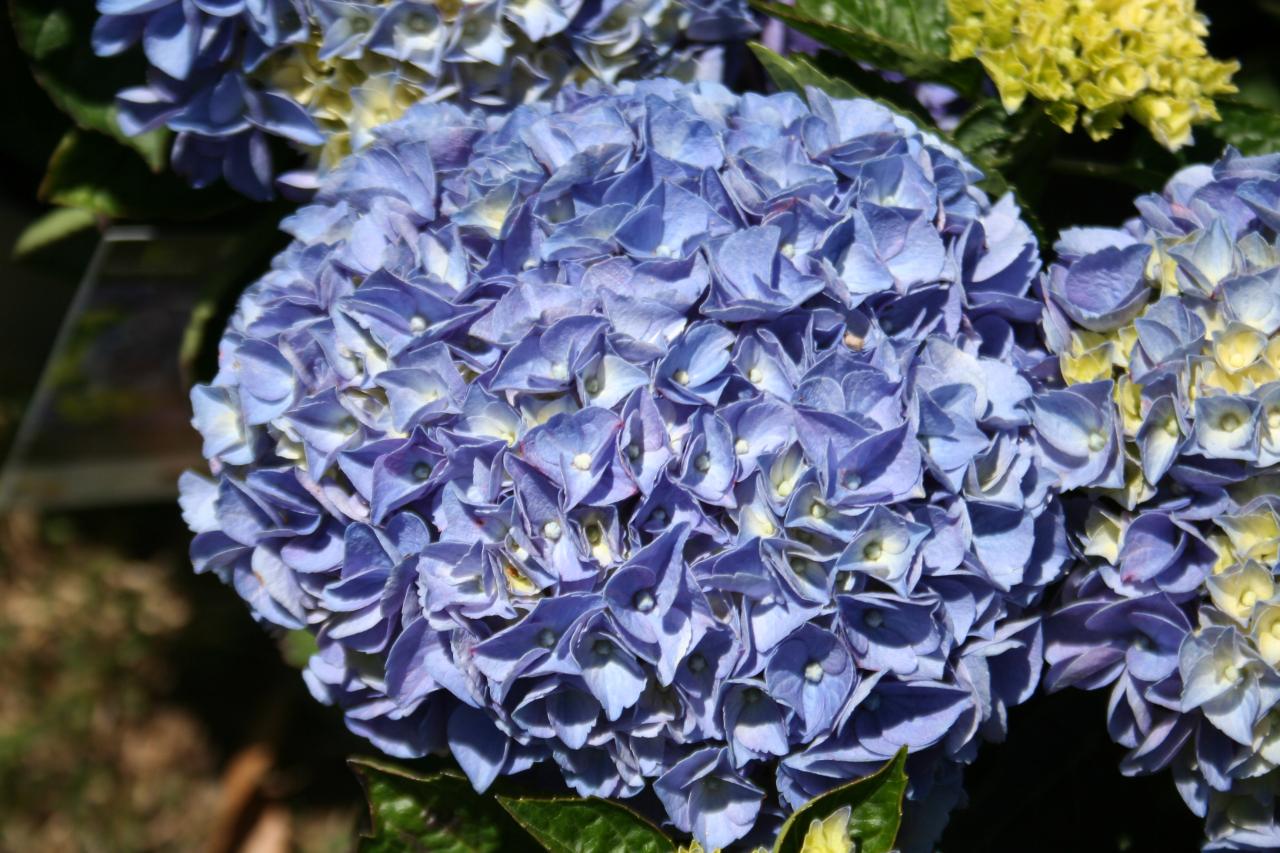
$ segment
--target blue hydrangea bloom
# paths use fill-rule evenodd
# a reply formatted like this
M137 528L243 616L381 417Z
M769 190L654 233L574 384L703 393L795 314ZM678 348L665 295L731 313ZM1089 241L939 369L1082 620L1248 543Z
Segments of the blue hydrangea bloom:
M1051 451L1045 456L1068 487L1089 490L1080 543L1085 560L1070 578L1063 601L1047 628L1048 687L1112 688L1107 725L1113 739L1131 749L1121 769L1140 774L1171 766L1187 804L1207 821L1207 850L1277 850L1276 796L1280 780L1280 591L1276 578L1280 547L1280 337L1280 252L1276 250L1280 213L1280 156L1247 158L1230 149L1218 163L1187 168L1173 177L1163 193L1138 199L1139 216L1120 229L1084 228L1064 232L1058 247L1060 259L1045 276L1046 331L1070 386L1037 399L1035 421Z
M711 848L770 835L786 810L909 749L914 799L939 791L954 803L959 764L973 759L980 738L1002 738L1009 711L1038 684L1043 648L1036 604L1070 558L1066 533L1033 417L1054 363L1035 343L1039 304L1028 295L1040 266L1034 238L1009 197L993 203L973 183L980 175L952 148L870 101L732 94L718 85L655 81L565 92L499 119L449 105L419 105L331 173L313 202L283 223L295 241L243 298L222 342L218 376L192 395L213 478L189 473L181 481L196 567L232 582L263 624L314 631L319 647L305 674L317 698L341 706L351 729L396 757L450 751L476 786L549 760L579 794L626 798L652 787L673 826Z
M120 125L130 135L166 126L176 132L171 156L174 168L199 187L222 179L252 198L269 198L277 180L301 192L314 189L316 175L372 140L372 132L420 101L442 101L503 109L549 95L567 82L596 78L607 82L665 74L718 81L725 73L724 45L741 42L758 30L745 0L606 0L600 4L569 0L458 3L408 0L96 0L99 13L92 44L98 55L114 55L140 45L149 63L148 78L118 94ZM276 137L309 154L306 168L278 177L269 142Z

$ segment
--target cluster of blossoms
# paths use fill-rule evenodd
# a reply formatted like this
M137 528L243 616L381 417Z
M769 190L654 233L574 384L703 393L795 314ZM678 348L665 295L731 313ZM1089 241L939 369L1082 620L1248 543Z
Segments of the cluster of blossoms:
M552 93L566 83L596 78L607 82L662 74L701 79L720 79L725 59L721 43L743 40L757 30L744 0L483 0L479 2L408 0L96 0L100 16L92 36L99 55L115 55L140 43L150 65L146 82L118 94L120 127L131 135L166 126L176 132L172 155L173 167L199 187L221 179L252 198L270 197L276 177L268 138L278 137L310 154L310 165L322 172L371 140L373 129L396 118L415 102L448 100L468 106L508 108ZM284 182L308 190L314 188L315 168L280 176Z
M1280 345L1280 157L1247 158L1229 150L1219 163L1179 171L1161 194L1138 199L1139 217L1120 229L1087 228L1064 232L1058 248L1061 259L1046 275L1046 334L1070 386L1037 400L1036 425L1067 486L1094 489L1080 539L1087 561L1068 580L1064 604L1047 625L1048 687L1112 687L1108 724L1113 738L1130 749L1124 771L1143 774L1171 765L1185 801L1208 820L1209 850L1280 850L1276 803L1280 780L1280 590L1276 578L1280 541Z
M1040 267L1035 241L1010 198L994 204L972 184L980 175L953 149L872 102L732 94L718 85L653 80L610 91L572 88L499 119L440 104L419 105L331 173L313 202L284 223L296 240L244 297L221 345L219 374L192 397L214 480L188 473L182 483L196 566L230 581L265 624L315 631L319 647L305 675L316 697L343 707L349 727L396 757L450 749L477 788L549 758L578 793L627 798L651 786L673 824L713 849L772 826L787 806L877 768L906 745L916 798L974 756L980 737L1002 737L1008 710L1035 690L1043 653L1036 604L1070 559L1066 531L1030 421L1053 357L1035 346L1039 302L1027 296Z
M976 58L982 63L1010 113L1018 109L1028 95L1044 103L1048 115L1067 131L1078 121L1095 140L1109 136L1128 114L1147 127L1160 143L1174 150L1190 141L1192 124L1218 119L1213 97L1236 91L1230 81L1239 63L1219 61L1208 55L1203 40L1207 34L1206 19L1195 10L1194 0L947 0L952 23L949 29L953 59Z

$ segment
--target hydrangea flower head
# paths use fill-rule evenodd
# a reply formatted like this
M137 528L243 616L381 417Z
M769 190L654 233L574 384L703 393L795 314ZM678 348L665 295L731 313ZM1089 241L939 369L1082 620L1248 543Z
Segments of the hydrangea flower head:
M1239 63L1219 61L1208 55L1203 40L1207 34L1207 20L1195 10L1194 0L948 0L953 59L978 58L994 83L1007 110L1016 111L1028 95L1044 103L1049 116L1068 132L1078 123L1095 139L1108 137L1128 114L1147 127L1162 145L1175 150L1190 141L1193 124L1218 119L1213 98L1236 91L1230 80Z
M550 94L566 83L668 74L697 79L720 79L724 62L721 44L743 40L757 30L745 0L607 0L601 4L569 0L464 3L424 0L96 0L100 16L92 38L99 55L114 55L140 44L150 64L147 80L118 94L121 128L132 134L166 126L175 131L173 166L200 187L224 177L237 190L256 198L269 197L276 176L268 139L278 137L309 154L310 165L323 172L371 140L373 129L396 118L415 102L449 100L469 106L503 109ZM316 173L310 168L284 176L285 182L310 191Z
M315 631L319 647L305 674L316 696L343 708L349 727L394 756L450 750L477 788L546 760L581 794L626 798L651 787L672 825L712 849L775 830L784 808L879 767L906 745L917 798L973 754L980 736L1001 737L1008 708L1026 699L1039 679L1042 641L1034 604L1067 562L1066 535L1031 422L1048 356L1035 348L1037 246L1010 198L993 203L972 184L980 175L953 149L872 102L732 94L720 86L659 80L608 89L571 90L498 119L444 105L418 105L330 175L312 203L284 222L295 241L243 298L222 342L219 374L192 396L214 479L188 474L182 483L196 566L232 582L264 624Z
M1280 253L1276 250L1280 169L1278 157L1246 158L1231 150L1213 166L1193 166L1175 175L1162 194L1138 199L1139 216L1121 229L1088 228L1065 231L1045 281L1047 333L1070 386L1037 413L1037 423L1055 450L1060 475L1072 485L1096 490L1081 542L1087 562L1071 576L1064 605L1049 624L1049 686L1113 687L1109 721L1112 737L1132 750L1123 768L1146 773L1172 764L1185 799L1201 815L1209 814L1210 849L1275 849L1270 846L1220 846L1228 835L1243 845L1227 815L1244 807L1242 790L1275 789L1280 755L1272 742L1280 720L1280 500L1275 496L1280 466ZM1098 435L1109 456L1106 465L1091 465L1083 451ZM1261 832L1257 810L1249 806L1248 832ZM1273 800L1265 832L1276 832Z

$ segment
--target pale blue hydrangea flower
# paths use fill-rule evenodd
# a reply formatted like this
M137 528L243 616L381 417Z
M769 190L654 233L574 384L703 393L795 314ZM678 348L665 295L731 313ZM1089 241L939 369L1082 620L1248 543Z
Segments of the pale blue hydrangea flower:
M1280 169L1278 157L1246 158L1231 150L1213 166L1193 166L1175 175L1162 194L1138 199L1139 217L1120 229L1074 229L1061 235L1059 261L1046 275L1046 332L1071 386L1038 399L1037 425L1050 449L1046 455L1067 485L1091 490L1080 543L1088 560L1071 576L1061 608L1048 624L1048 686L1112 687L1108 721L1111 737L1131 750L1121 769L1130 774L1172 767L1187 804L1207 820L1207 850L1275 850L1276 735L1280 733L1280 596L1276 577L1280 546L1280 499L1276 498L1280 437L1280 256L1276 249Z
M657 80L611 89L573 89L500 119L444 105L420 105L330 175L313 202L283 224L296 240L244 297L222 343L219 375L192 395L214 479L188 473L182 484L196 567L230 580L265 624L314 631L319 647L305 674L316 697L341 706L351 728L394 756L450 750L477 788L549 759L578 794L627 798L652 787L674 826L712 847L769 836L786 810L909 749L914 799L933 798L936 827L981 739L1003 737L1008 711L1036 688L1043 650L1036 605L1069 556L1049 458L1033 426L1053 363L1035 345L1037 245L1010 198L993 203L973 183L980 175L953 149L872 102L732 94L721 86Z
M449 100L464 105L504 109L551 94L566 83L597 79L608 82L670 73L690 79L721 80L727 69L726 45L739 45L758 30L745 0L606 0L600 4L570 0L515 0L469 3L408 0L96 0L100 16L93 33L93 46L98 55L114 55L140 45L149 64L147 79L119 93L120 125L130 135L165 126L176 132L172 153L173 167L197 187L222 179L254 199L271 197L277 179L296 190L314 190L315 166L322 172L371 141L374 129L399 116L414 102ZM277 137L308 154L308 168L281 176L273 161L270 140Z

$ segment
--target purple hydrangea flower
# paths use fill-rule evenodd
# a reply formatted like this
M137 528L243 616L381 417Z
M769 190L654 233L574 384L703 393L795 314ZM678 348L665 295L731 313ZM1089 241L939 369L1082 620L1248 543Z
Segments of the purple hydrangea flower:
M277 180L297 192L314 190L316 175L371 141L374 129L401 115L413 103L444 100L502 110L553 93L568 81L592 78L608 82L670 73L689 79L721 80L726 69L725 45L741 43L759 29L744 0L610 0L595 4L572 0L467 3L442 6L422 0L96 0L100 16L93 33L93 49L100 55L114 55L140 45L149 64L147 78L118 94L120 127L130 135L166 126L176 133L172 149L173 168L198 187L223 179L240 192L257 199L271 197ZM279 176L270 148L274 136L307 154L307 168Z
M1031 287L1039 266L1035 242L1010 198L993 203L972 183L980 176L955 150L872 102L733 94L716 85L657 80L609 89L572 90L499 119L443 105L420 105L330 175L313 202L283 224L296 240L245 295L223 340L219 374L192 396L214 479L188 473L182 483L196 566L233 582L265 625L314 631L320 646L305 675L317 697L342 707L351 728L394 756L450 750L477 787L549 759L580 794L627 797L652 786L672 823L710 848L767 835L784 808L879 766L904 745L912 751L913 796L947 804L980 738L1002 738L1008 708L1027 699L1039 678L1043 646L1035 607L1069 556L1061 512L1050 486L1057 465L1035 433L1047 354L1037 350Z
M1045 275L1046 331L1070 386L1038 398L1036 422L1051 465L1069 488L1086 489L1090 501L1080 542L1085 557L1047 628L1048 686L1111 687L1108 722L1111 737L1131 750L1121 769L1140 774L1171 766L1187 804L1207 820L1207 851L1275 848L1275 732L1280 724L1280 504L1275 497L1280 447L1280 261L1275 200L1280 197L1280 158L1247 158L1230 149L1217 164L1185 168L1171 179L1163 193L1138 199L1139 216L1120 229L1073 229L1061 235L1059 261Z

